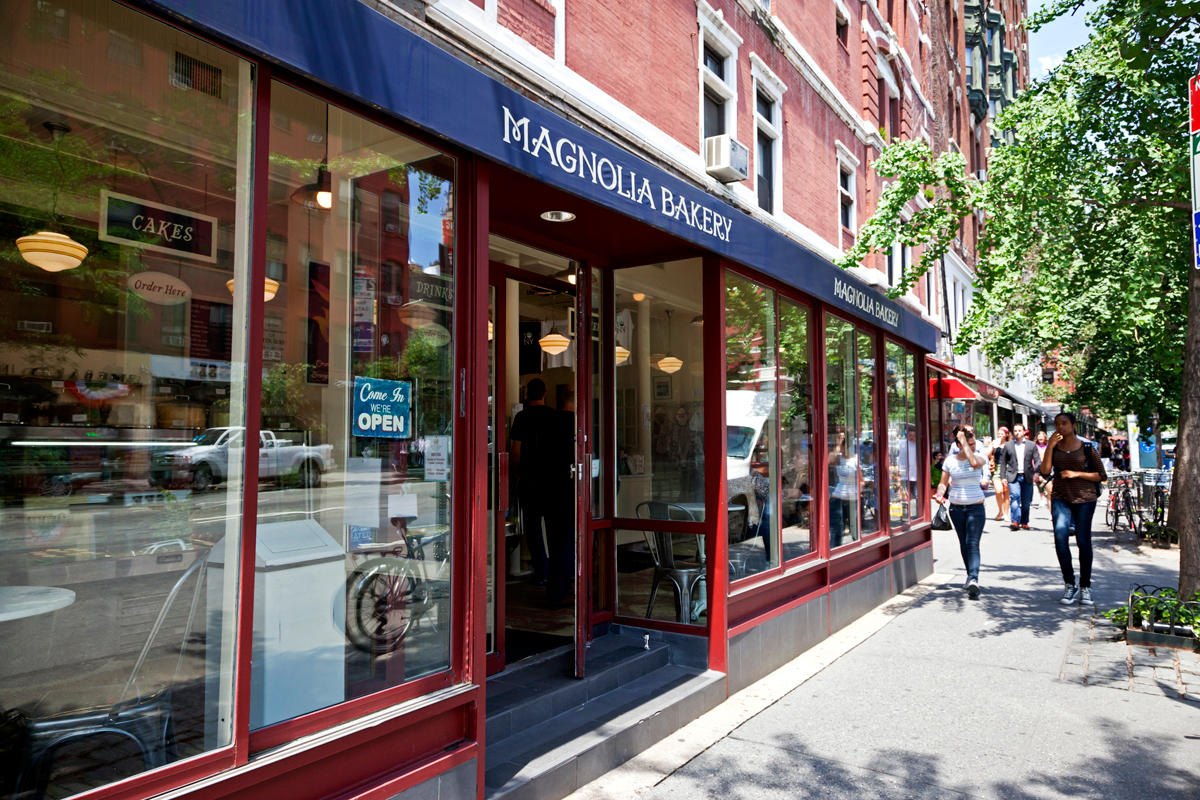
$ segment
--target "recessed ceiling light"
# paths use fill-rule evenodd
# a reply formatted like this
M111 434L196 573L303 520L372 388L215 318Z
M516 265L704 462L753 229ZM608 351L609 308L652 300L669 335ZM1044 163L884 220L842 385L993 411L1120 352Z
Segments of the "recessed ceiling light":
M543 220L554 222L569 222L576 218L576 214L566 211L546 211L540 215Z

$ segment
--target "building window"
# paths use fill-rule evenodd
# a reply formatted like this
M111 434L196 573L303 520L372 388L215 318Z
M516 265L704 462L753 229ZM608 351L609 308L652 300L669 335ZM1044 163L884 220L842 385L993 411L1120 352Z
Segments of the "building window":
M1051 369L1047 369L1042 371L1042 382L1052 384L1055 380L1055 370Z
M752 75L754 80L755 160L755 185L759 207L768 213L775 213L781 206L780 192L782 183L782 99L787 88L762 60L754 53L750 53Z
M726 134L736 139L737 131L737 51L743 41L721 16L715 14L707 4L698 4L697 19L701 34L700 39L699 65L701 104L702 108L700 121L702 140Z
M974 45L967 47L965 63L966 73L966 82L969 88L974 86L975 61L976 49Z
M841 44L848 47L848 38L849 26L848 22L840 17L838 17L836 23L836 31L837 37Z
M839 140L836 144L838 155L838 195L839 223L841 227L853 233L856 226L856 171L859 161Z
M874 488L879 450L874 441L876 377L875 336L855 328L852 323L827 314L825 320L825 339L827 418L827 457L826 472L829 476L829 545L831 550L856 541L862 536L876 532L879 527L878 501Z
M774 213L774 157L775 141L766 132L759 130L756 137L756 157L757 161L756 180L757 196L759 207L768 213Z
M886 343L887 365L887 421L889 468L890 527L895 530L922 518L921 510L925 507L921 502L922 486L920 481L921 451L917 434L916 401L916 371L914 354L898 343L890 341Z

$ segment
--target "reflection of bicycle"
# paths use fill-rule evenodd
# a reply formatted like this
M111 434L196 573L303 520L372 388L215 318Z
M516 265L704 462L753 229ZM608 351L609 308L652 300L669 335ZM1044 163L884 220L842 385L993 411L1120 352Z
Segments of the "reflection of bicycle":
M435 597L435 584L449 584L448 530L433 534L405 533L402 541L357 546L353 549L352 556L366 559L355 566L347 581L347 637L354 646L364 652L379 655L391 652L403 641L407 634L432 607ZM432 551L433 561L426 560L426 547ZM431 622L436 632L438 621L435 617Z

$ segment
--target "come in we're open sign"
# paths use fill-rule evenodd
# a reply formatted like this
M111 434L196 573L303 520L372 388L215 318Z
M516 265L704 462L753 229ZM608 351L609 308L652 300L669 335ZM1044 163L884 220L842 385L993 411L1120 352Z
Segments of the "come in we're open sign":
M411 438L410 420L411 384L407 382L355 377L353 407L353 435L361 437L384 438Z

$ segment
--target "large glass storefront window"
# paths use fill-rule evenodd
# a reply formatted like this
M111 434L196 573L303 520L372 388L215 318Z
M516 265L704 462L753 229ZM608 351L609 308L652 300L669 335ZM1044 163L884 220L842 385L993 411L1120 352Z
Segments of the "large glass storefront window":
M857 450L859 462L860 516L861 532L864 536L876 533L880 530L878 478L879 454L878 437L880 433L875 417L876 413L876 337L859 329L856 333L857 351L857 363L858 410L859 418L857 429L859 438Z
M691 259L616 270L613 274L615 298L615 430L616 466L610 471L616 487L616 517L650 520L668 524L704 522L706 514L703 383L705 371L703 347L702 260ZM618 614L694 624L703 610L705 570L703 536L619 529L615 533ZM690 576L678 583L670 574Z
M776 347L776 300L774 292L735 273L725 274L726 336L725 385L727 459L726 470L729 517L731 579L755 574L779 565L779 533L780 515L776 507L779 480L777 431L778 417Z
M900 344L888 341L886 345L887 359L887 409L888 421L890 525L893 529L903 527L922 517L919 501L922 495L919 484L921 462L916 413L915 356Z
M859 501L860 493L860 454L858 446L860 441L855 334L854 325L831 315L825 315L825 350L827 422L827 483L829 495L829 526L830 550L860 539Z
M278 82L272 86L268 234L280 259L276 283L268 283L260 440L246 445L257 454L260 478L250 725L253 730L450 667L451 489L455 386L452 379L454 314L454 161L441 153Z
M239 431L245 423L248 255L253 82L250 63L113 2L6 0L0 3L0 187L0 506L0 709L3 713L3 786L42 796L65 797L230 744L243 454ZM199 487L189 480L204 464L211 480Z
M811 312L809 308L782 298L779 305L780 366L781 370L780 417L782 470L781 475L781 531L783 558L785 562L812 552L812 435L814 421L811 374Z

